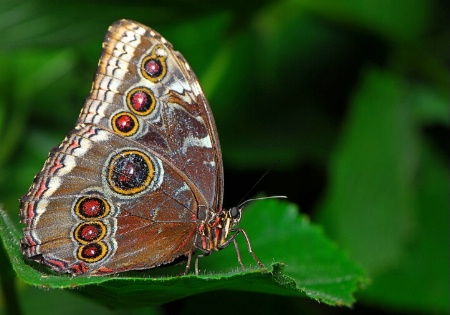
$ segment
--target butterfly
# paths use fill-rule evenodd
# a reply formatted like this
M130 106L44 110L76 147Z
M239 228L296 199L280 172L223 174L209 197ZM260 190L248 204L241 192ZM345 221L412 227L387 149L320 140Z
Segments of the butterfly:
M171 263L180 257L188 257L184 274L189 272L194 253L197 249L202 253L195 259L195 272L198 273L198 258L224 248L234 242L240 266L244 267L235 237L241 233L246 240L249 251L258 265L263 266L253 252L246 232L238 226L242 213L242 206L223 209L223 166L218 136L211 110L194 73L182 55L173 49L171 44L151 28L130 20L120 20L111 25L105 37L103 48L91 91L85 102L75 126L60 145L52 150L42 169L36 176L28 192L20 200L21 222L26 225L20 245L25 257L40 262L57 272L75 275L101 275L152 268Z

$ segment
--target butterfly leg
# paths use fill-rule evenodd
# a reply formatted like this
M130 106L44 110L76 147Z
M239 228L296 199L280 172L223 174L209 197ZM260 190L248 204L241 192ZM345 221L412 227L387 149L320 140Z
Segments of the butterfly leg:
M211 253L209 252L205 252L205 254L199 255L196 257L195 264L195 274L198 275L199 273L198 263L199 259L200 258L208 256Z
M244 270L245 268L242 262L241 255L236 239L236 238L241 232L244 237L246 241L248 248L249 253L250 253L255 261L260 267L264 267L264 266L253 251L251 245L249 238L246 232L242 228L238 228L235 233L235 234L230 237L227 241L220 246L220 248L224 248L228 246L232 240L233 242L236 250L238 262Z
M239 228L237 231L236 236L238 233L242 233L246 241L248 248L249 253L250 253L255 261L260 267L264 267L264 264L259 260L254 252L253 252L249 238L247 234L244 229Z
M245 267L242 261L241 254L235 237L234 236L233 241L237 255L237 259L239 263L240 264L242 269L245 269Z
M188 257L184 273L183 274L183 275L187 275L190 269L191 262L193 253L195 251L191 251L188 253Z

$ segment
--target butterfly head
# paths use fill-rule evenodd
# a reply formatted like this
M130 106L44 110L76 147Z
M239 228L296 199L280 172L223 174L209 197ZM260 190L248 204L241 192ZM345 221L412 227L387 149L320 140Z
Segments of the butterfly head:
M242 207L233 207L228 210L228 216L232 222L231 225L233 227L238 225L242 215Z
M235 231L238 227L242 214L242 207L233 207L231 208L222 212L221 220L221 224L224 234L224 238L227 238L228 234L231 232Z

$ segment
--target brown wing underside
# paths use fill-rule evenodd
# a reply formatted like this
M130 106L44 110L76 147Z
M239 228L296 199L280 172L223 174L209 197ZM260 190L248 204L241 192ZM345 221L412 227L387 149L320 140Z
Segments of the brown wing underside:
M21 219L26 225L21 243L25 255L43 262L59 272L92 273L108 270L112 272L148 268L171 262L174 258L192 252L197 231L197 210L200 204L216 211L221 208L223 188L223 174L220 147L212 114L195 75L181 55L173 50L172 45L152 29L132 21L122 20L113 24L106 35L101 57L91 92L84 105L76 126L59 146L53 150L28 193L21 198Z

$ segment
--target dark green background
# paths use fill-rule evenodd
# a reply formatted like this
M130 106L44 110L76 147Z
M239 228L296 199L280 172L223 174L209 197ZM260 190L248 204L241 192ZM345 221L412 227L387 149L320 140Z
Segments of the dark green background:
M213 110L222 146L225 171L225 207L236 205L265 171L277 164L251 194L287 195L344 250L369 273L373 283L357 295L359 301L352 310L325 306L306 299L223 291L213 292L137 313L244 313L251 309L259 313L291 312L297 314L410 314L447 314L449 310L449 193L448 173L449 151L448 1L412 0L380 0L214 1L95 1L24 1L2 0L0 7L0 202L17 222L18 199L27 190L51 148L59 143L73 126L90 87L106 29L114 21L121 18L134 19L157 30L183 54L196 72ZM19 281L17 288L24 314L31 314L35 305L51 305L56 310L70 310L77 314L89 310L98 314L129 314L129 311L111 311L68 291L45 291L27 286ZM3 272L9 265L1 255L0 266ZM0 308L6 304L4 295L0 299Z

